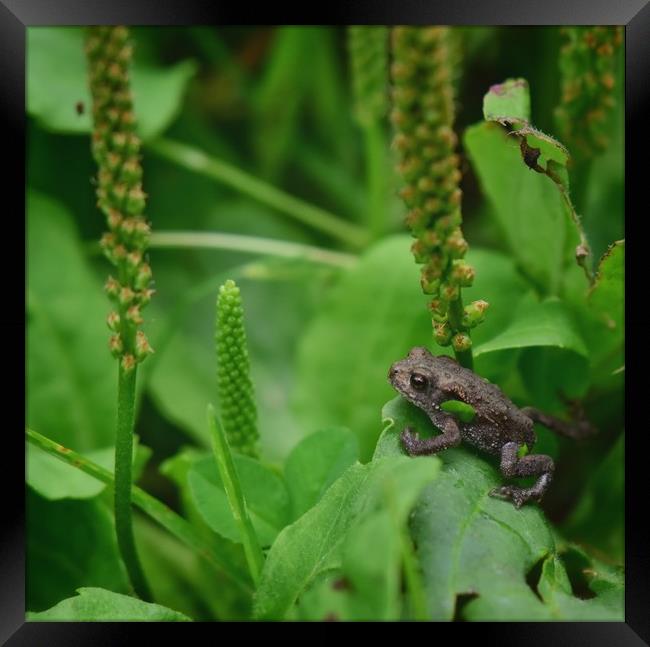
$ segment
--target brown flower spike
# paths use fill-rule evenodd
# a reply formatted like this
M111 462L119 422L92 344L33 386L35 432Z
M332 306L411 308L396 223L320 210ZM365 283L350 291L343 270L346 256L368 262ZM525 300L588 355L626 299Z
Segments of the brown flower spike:
M109 344L111 352L121 360L122 366L128 372L154 351L139 328L143 321L141 310L149 302L153 291L150 287L152 277L151 268L144 259L151 230L143 215L146 197L142 187L142 168L140 162L140 141L135 132L135 122L129 76L132 51L127 27L112 27L92 27L88 29L85 47L89 68L89 82L92 98L92 112L94 127L92 138L92 154L98 166L97 183L97 205L106 217L109 231L103 235L100 244L106 256L116 268L117 278L110 276L104 288L116 307L108 319L108 325L113 332Z
M454 94L451 62L453 58L449 29L445 27L397 27L392 30L393 63L391 68L393 106L391 118L395 131L393 143L399 158L397 169L405 184L400 194L409 210L406 222L415 240L412 249L416 262L422 265L421 284L423 292L433 297L430 306L434 327L434 338L439 345L452 345L460 361L471 365L471 340L467 331L482 320L487 305L485 301L462 308L461 288L472 286L475 271L463 260L468 247L461 230L461 201L459 157L455 152L458 140L453 129L454 113Z

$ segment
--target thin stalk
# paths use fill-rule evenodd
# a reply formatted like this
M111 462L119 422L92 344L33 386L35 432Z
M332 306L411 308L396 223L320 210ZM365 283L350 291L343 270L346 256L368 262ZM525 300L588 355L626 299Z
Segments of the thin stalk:
M464 312L463 308L462 295L456 300L449 303L449 323L452 330L455 331L463 330L462 322L463 312ZM472 349L471 346L468 350L460 351L454 350L457 361L466 368L473 370L473 356Z
M426 597L422 580L414 552L412 541L408 533L405 529L401 529L400 534L402 553L402 559L406 586L409 593L412 611L413 620L429 620Z
M217 232L185 231L175 231L171 232L152 232L150 240L150 248L202 248L230 250L290 258L302 258L317 263L339 267L351 267L357 260L354 255L332 251L327 249L286 241Z
M233 516L239 528L245 554L253 582L256 586L259 581L264 560L260 545L248 513L246 504L225 433L212 405L207 406L207 417L213 449L217 465Z
M389 488L384 488L384 493L389 513L395 529L398 534L402 556L402 561L406 586L409 596L413 620L429 620L426 596L416 557L414 551L412 540L408 531L408 527L400 521L394 494Z
M187 169L223 183L303 223L357 248L363 247L367 242L367 235L364 230L321 208L293 196L243 171L228 163L208 155L202 151L182 143L162 138L147 143L148 150Z
M125 372L121 362L118 366L118 396L117 427L115 453L115 472L114 503L116 531L119 549L129 575L130 581L136 594L145 601L153 601L152 594L139 560L134 538L131 511L133 431L135 412L135 395L137 366Z
M367 225L373 239L379 238L384 232L386 225L386 217L388 198L386 187L389 181L388 170L386 160L386 143L383 129L380 122L373 120L363 126L362 130L364 139L366 174L367 198Z
M160 501L137 486L133 486L131 493L132 503L177 538L188 546L197 554L226 575L248 593L252 592L246 574L241 572L228 560L219 555L194 529L189 523ZM114 487L115 478L111 472L83 456L30 429L26 429L27 440L47 453L72 466L100 481Z

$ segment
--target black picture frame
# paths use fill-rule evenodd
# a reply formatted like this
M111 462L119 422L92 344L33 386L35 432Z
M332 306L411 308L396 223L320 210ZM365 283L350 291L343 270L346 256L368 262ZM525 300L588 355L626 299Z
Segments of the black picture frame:
M641 177L646 165L647 119L650 89L650 0L546 0L542 2L502 0L402 0L391 3L375 0L356 0L313 7L273 3L264 4L208 2L197 0L130 0L126 2L90 0L0 0L0 109L3 119L4 168L2 187L5 205L13 204L4 210L5 241L18 240L25 230L19 214L25 212L25 57L26 27L41 25L121 24L134 25L249 24L319 24L575 25L608 24L625 25L626 61L626 227L627 248L626 275L627 294L643 294L643 272L638 259L646 239L641 235L627 235L627 228L633 230L649 209ZM640 389L643 363L641 330L645 323L641 298L626 300L627 342L626 374L634 376L626 386L626 419L634 421L626 440L626 578L625 623L470 623L424 627L432 640L441 641L440 630L470 632L478 637L480 644L527 645L617 646L650 644L650 537L644 517L646 485L646 424L641 411L644 401ZM5 460L0 471L4 492L0 553L0 639L10 645L109 645L135 642L160 630L160 625L129 623L25 623L25 554L24 471L7 469L9 458L23 455L18 421L6 424L3 447ZM16 352L16 365L10 360L5 375L13 375L12 368L25 365L25 346L7 340L25 339L24 290L15 279L17 265L11 254L19 246L6 243L1 255L5 290L14 287L15 299L0 321L7 351ZM177 632L195 631L196 625L164 625L167 639ZM19 393L4 396L7 403L19 402ZM9 378L9 386L22 391L19 380ZM16 227L15 238L6 232L7 226Z

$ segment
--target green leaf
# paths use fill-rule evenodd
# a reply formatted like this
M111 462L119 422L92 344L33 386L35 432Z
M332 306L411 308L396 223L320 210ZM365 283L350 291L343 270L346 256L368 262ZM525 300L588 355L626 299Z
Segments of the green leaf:
M87 71L83 44L84 38L83 28L75 27L30 27L27 32L27 111L45 128L53 131L67 133L87 133L91 131L91 100L87 82ZM136 47L132 76L132 85L138 132L143 139L150 139L162 133L176 117L181 107L184 93L189 81L196 73L196 64L191 61L183 61L170 68L157 68L138 60ZM80 100L86 106L83 114L79 115L75 107Z
M564 565L559 557L556 555L547 557L543 564L541 577L538 586L539 593L545 604L550 608L552 618L578 620L605 621L624 621L624 591L621 583L600 588L600 594L593 598L584 600L577 598L574 594Z
M625 240L620 240L613 243L600 261L595 283L589 294L589 305L599 316L601 320L621 341L624 334L624 280L625 258Z
M554 294L558 292L563 269L568 259L568 251L573 251L580 241L580 235L567 210L567 204L563 195L556 185L547 178L529 168L522 162L518 142L512 137L507 135L501 127L493 123L482 123L466 129L464 141L483 190L493 209L494 216L499 223L504 237L519 265L533 282L546 293Z
M202 513L198 510L192 490L189 484L189 474L193 465L211 459L214 465L214 457L212 453L198 450L194 447L186 447L160 465L160 472L174 482L179 492L183 514L202 536L209 538L215 549L225 560L236 567L239 572L246 572L246 562L242 545L215 534L212 528L206 522ZM197 568L204 572L205 561L199 558ZM227 588L231 590L231 582L227 581ZM218 605L218 600L212 600L213 603ZM236 541L240 541L238 533ZM215 580L211 575L208 579Z
M321 499L324 493L332 484L348 467L356 462L358 457L358 442L356 436L346 428L332 428L319 431L302 440L292 451L286 462L284 473L292 504L292 519L295 520L312 507Z
M466 445L441 452L437 458L443 463L440 475L425 488L412 515L411 527L424 578L431 620L450 620L455 616L458 594L475 595L462 609L462 619L483 621L490 620L581 619L580 601L568 591L567 597L572 604L559 608L550 597L541 601L525 578L541 558L557 559L557 551L552 530L538 506L529 504L518 510L511 503L488 496L489 490L503 483L503 479L496 469L496 463ZM425 413L399 397L386 404L382 415L388 424L378 444L377 455L389 456L399 452L399 434L408 425L424 437L431 436L432 426ZM593 598L609 607L610 600Z
M494 337L474 347L474 355L478 358L487 354L520 348L519 366L523 381L534 401L530 403L546 409L562 409L563 405L559 395L561 391L567 397L578 397L583 396L589 381L589 354L581 334L574 322L563 301L553 297L539 302L531 295L526 295L516 308L510 324Z
M556 298L549 298L539 303L530 297L521 301L513 319L508 327L504 329L502 333L485 342L476 346L474 352L476 356L486 353L506 349L539 346L553 346L587 356L587 351L584 342L572 321L567 313L562 301Z
M132 597L100 588L83 587L77 590L79 595L74 597L63 600L48 610L38 613L26 613L27 620L52 622L63 621L145 621L158 622L181 621L192 621L189 617L181 613L153 603L147 603Z
M566 408L565 399L580 399L585 395L590 383L590 368L588 359L573 352L568 352L556 347L532 347L524 350L519 357L518 364L522 379L529 393L529 404L550 412L555 411L561 414Z
M26 454L27 458L26 475L27 483L42 496L50 500L67 498L78 499L93 498L105 489L106 485L72 466L62 462L58 459L30 443L26 443ZM113 446L98 450L86 452L85 456L90 460L113 472L114 466L115 450ZM134 465L133 480L136 482L152 452L149 448L135 442L133 450Z
M463 422L470 422L475 417L476 413L474 407L464 402L456 400L449 400L444 402L440 406L441 409L453 415Z
M355 268L343 274L300 342L298 360L298 381L294 398L295 410L306 429L345 424L359 436L361 461L371 456L378 433L378 412L385 401L394 394L386 376L391 363L405 356L414 345L426 346L438 353L450 353L449 349L437 348L432 340L431 323L426 296L421 293L418 269L409 250L410 239L405 236L394 236L381 241L364 254ZM507 327L515 307L528 288L518 276L513 263L503 255L485 250L469 250L468 261L476 270L475 284L466 291L467 299L486 299L491 305L486 321L476 329L475 344L481 344ZM476 367L487 377L497 377L503 370L503 366L486 364Z
M110 304L86 262L70 215L59 203L31 191L27 196L28 287L27 366L27 419L29 425L65 445L80 451L105 447L114 442L117 365L108 350L108 330L105 323Z
M28 487L26 501L27 568L26 573L26 609L38 612L53 605L63 598L73 595L79 586L98 586L121 592L127 592L128 586L125 572L118 553L112 514L100 499L82 500L64 499L57 501L48 501Z
M437 475L438 461L434 458L408 458L402 455L379 458L366 465L353 464L332 485L317 504L296 521L281 532L268 554L254 603L254 617L262 619L282 619L298 597L320 574L332 569L344 567L352 578L366 591L369 579L377 575L378 566L386 556L381 545L366 547L371 554L359 561L359 543L374 523L372 519L385 502L386 492L393 492L395 513L398 519L405 518L422 487ZM379 573L382 600L390 600L395 592L393 576L385 570L386 563ZM381 615L393 608L395 603L387 607L380 603ZM393 559L392 568L398 568Z
M591 385L611 389L620 389L624 366L624 297L625 281L624 272L625 250L624 241L618 241L612 244L599 263L595 282L590 290L586 290L581 277L574 274L569 277L565 297L565 303L571 310L588 350L591 366Z
M556 170L558 165L565 168L569 158L568 151L560 142L533 127L530 122L530 94L528 82L524 78L509 79L502 83L491 86L483 100L483 112L485 120L497 122L514 128L513 135L520 140L525 139L529 148L540 150L540 158L535 162L549 174ZM551 164L544 166L544 162L554 162L555 166Z
M483 111L484 119L488 121L498 121L506 119L512 122L516 120L526 122L530 121L530 96L528 82L522 78L508 79L503 83L492 85L483 100Z
M234 454L233 458L253 525L262 546L271 544L284 526L288 523L290 514L290 503L287 489L281 477L258 461L243 455ZM232 514L214 458L210 456L193 464L188 475L188 484L197 508L210 528L222 536L240 544L241 540L239 528Z

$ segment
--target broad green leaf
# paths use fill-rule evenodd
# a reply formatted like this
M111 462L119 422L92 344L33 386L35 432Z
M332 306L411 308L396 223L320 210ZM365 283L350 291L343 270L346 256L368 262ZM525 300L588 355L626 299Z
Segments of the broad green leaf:
M344 424L359 436L362 461L370 457L378 434L377 413L384 402L394 394L387 380L387 372L393 362L404 357L414 345L426 346L438 354L451 352L435 345L432 339L430 314L427 308L427 297L421 293L418 269L409 250L410 240L407 236L394 236L380 242L363 255L357 266L343 275L300 342L298 361L299 378L294 400L295 409L306 429ZM467 301L485 298L490 304L486 321L476 328L475 344L479 345L507 327L517 304L527 290L512 262L501 254L484 250L471 250L467 257L476 270L475 284L464 292ZM476 366L487 377L496 378L504 367L486 362Z
M78 451L105 447L114 443L117 371L117 364L108 351L109 332L105 323L110 304L84 257L70 214L54 200L30 191L27 200L27 240L28 244L27 297L29 317L27 328L27 419L29 425L55 440Z
M26 608L31 611L43 611L64 598L72 595L79 586L98 586L121 592L127 592L128 586L126 576L117 548L112 514L100 499L84 500L63 499L58 501L48 501L27 487L26 508L26 563Z
M491 339L476 346L474 352L476 356L486 353L507 349L540 346L552 346L571 351L586 356L587 352L584 342L572 321L567 313L562 301L556 298L550 298L538 303L534 298L530 297L521 301L511 323L502 332Z
M402 455L379 458L366 465L353 464L326 492L320 501L295 522L283 530L269 551L254 603L254 617L262 619L282 619L303 591L310 586L318 575L332 569L345 568L348 575L366 588L369 578L377 575L377 560L387 557L380 546L368 547L369 555L361 561L357 561L360 538L366 536L371 518L380 512L386 501L386 492L393 494L392 504L397 519L404 520L422 487L437 475L438 462L435 458L411 459ZM382 572L379 576L381 589L380 600L391 600L393 593L394 575ZM387 607L375 601L374 612L385 614ZM395 606L388 604L388 611Z
M42 496L50 500L67 498L82 499L95 497L106 488L106 484L63 462L30 443L26 443L26 482ZM84 455L93 462L111 471L114 469L115 447L109 447L103 449L86 452ZM137 438L133 448L134 458L134 467L133 478L135 483L151 454L151 449L138 443Z
M64 621L149 621L153 622L192 621L189 617L181 613L157 604L144 602L136 598L100 588L81 587L77 591L79 595L74 597L63 600L48 610L38 613L26 613L27 621L59 622Z
M290 515L290 503L286 485L281 477L258 461L246 456L235 454L233 458L251 519L261 545L270 545L283 527L288 523ZM208 457L194 464L189 470L188 481L195 505L208 525L220 535L235 542L241 541L237 523L234 518L224 490L214 457Z
M556 559L558 551L551 528L537 504L528 504L518 510L509 502L488 496L489 491L505 481L496 468L498 462L466 445L439 453L438 457L442 462L442 472L423 492L413 513L411 527L424 577L431 618L435 620L450 620L455 616L458 595L469 594L476 596L463 607L462 618L468 620L504 620L581 619L582 615L575 607L580 601L569 592L573 604L560 611L550 598L541 601L525 578L539 560L546 558ZM376 451L383 456L399 452L399 433L408 425L424 437L431 435L433 427L425 414L399 396L384 407L383 418L388 423ZM597 602L609 607L610 601L602 599Z
M292 519L296 519L318 502L329 487L348 467L358 460L358 442L356 436L350 431L344 428L331 428L314 433L301 441L292 451L285 464L284 473L292 504Z
M30 27L27 31L27 111L47 129L58 132L71 133L89 133L92 126L90 93L88 88L83 29L78 27ZM136 116L138 121L137 130L144 139L152 138L165 130L178 114L186 87L197 69L193 61L183 61L170 68L158 68L139 62L136 46L132 77L132 86ZM76 105L81 101L85 108L83 114L77 114Z
M464 141L481 185L483 192L492 205L494 215L501 227L503 235L519 265L535 284L547 293L554 294L558 292L563 269L567 259L567 250L573 251L580 241L579 233L570 217L564 197L556 185L545 176L530 169L522 162L518 142L496 123L482 123L466 129Z

